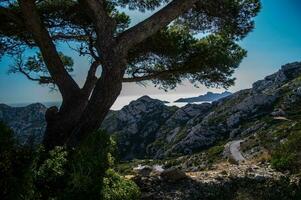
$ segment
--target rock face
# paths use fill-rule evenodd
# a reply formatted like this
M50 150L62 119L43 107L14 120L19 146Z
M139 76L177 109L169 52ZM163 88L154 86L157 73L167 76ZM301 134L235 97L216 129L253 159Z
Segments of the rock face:
M37 104L32 104L25 107L11 107L4 104L0 104L0 121L2 121L10 127L15 133L18 140L22 144L33 144L41 142L46 125L44 116L47 108L43 104L35 103Z
M155 142L156 138L156 133L160 128L173 114L176 110L175 108L166 106L162 101L153 99L147 96L143 96L137 100L132 102L121 110L117 112L111 112L103 123L102 128L106 130L111 133L117 137L120 156L124 159L143 158L146 154L146 149L149 144Z

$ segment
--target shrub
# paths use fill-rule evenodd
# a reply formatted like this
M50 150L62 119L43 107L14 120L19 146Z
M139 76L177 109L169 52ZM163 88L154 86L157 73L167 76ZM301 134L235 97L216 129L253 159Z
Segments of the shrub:
M294 160L296 159L296 155L294 154L290 154L286 155L285 153L277 153L272 156L271 163L272 167L276 169L277 170L282 171L289 170L293 170L294 166Z
M23 147L19 147L16 142L14 138L13 131L9 129L6 125L0 122L0 189L0 199L16 199L23 196L29 181L25 180L27 170L29 166L32 157L30 149Z
M103 180L105 173L114 163L114 157L115 149L116 145L110 136L103 131L99 131L92 134L73 152L71 157L68 187L68 198L73 199L100 199L101 192L103 184Z
M272 156L271 163L274 168L281 171L289 170L291 172L295 173L300 171L300 167L301 157L300 153L301 149L301 131L296 130L288 137L286 142L283 143L277 148L273 151Z
M114 170L111 169L107 170L106 175L103 182L104 183L102 193L103 199L108 200L135 200L139 199L140 196L140 192L138 187L135 183L130 180L127 180L119 175L118 175Z
M223 145L219 145L217 146L211 147L208 151L208 162L211 163L212 163L220 158L221 158L221 154L222 154L224 150L224 146Z
M1 197L8 198L11 194L11 188L14 183L13 168L12 164L13 165L12 161L14 156L13 147L14 149L14 141L12 135L12 131L2 123L0 123L0 179Z
M79 147L74 150L69 150L65 147L59 146L48 152L41 146L34 151L25 147L17 145L16 141L14 140L12 131L2 124L0 124L0 180L1 194L0 199L19 199L36 200L40 199L53 200L72 200L80 199L93 200L128 199L135 200L139 195L139 191L137 186L132 182L124 179L113 171L108 169L114 165L115 143L109 135L102 131L95 132L83 142Z
M57 198L59 194L63 193L66 185L67 179L67 175L68 153L65 147L57 146L52 150L47 153L42 146L37 149L35 153L35 157L31 166L30 171L33 181L33 187L34 198L37 199L41 198L44 199L53 199Z

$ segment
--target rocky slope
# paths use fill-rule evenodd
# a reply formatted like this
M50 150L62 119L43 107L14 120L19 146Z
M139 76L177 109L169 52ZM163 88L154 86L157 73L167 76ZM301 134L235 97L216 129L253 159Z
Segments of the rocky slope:
M285 110L290 108L301 99L300 93L301 87L301 82L298 82L298 78L301 74L301 63L296 62L282 66L279 71L253 84L252 88L237 92L227 97L214 102L211 104L207 103L199 105L190 104L182 108L167 107L161 102L145 97L139 99L120 111L115 112L108 116L103 127L118 136L123 158L129 158L133 157L135 151L139 153L139 158L144 157L162 158L167 157L194 153L214 145L220 141L224 141L235 138L242 138L251 135L260 129L264 128L268 124L261 118L268 117L266 118L280 117L285 114Z
M23 107L11 107L4 104L0 104L0 121L2 121L10 127L11 127L15 134L18 140L23 144L33 144L41 142L45 128L46 124L45 123L45 118L44 116L46 111L46 107L39 103L35 103L37 104L33 104Z
M151 172L149 175L138 175L131 177L141 189L142 195L141 199L146 200L182 200L186 199L193 200L248 200L297 200L301 198L299 179L293 176L289 177L281 173L275 171L265 166L250 165L248 164L236 165L224 163L213 167L213 169L196 172L190 172L184 173L176 169L171 169L158 173Z
M137 100L132 102L121 110L116 112L112 111L107 117L103 123L102 128L115 135L118 142L118 145L121 158L126 159L140 158L145 156L148 145L156 141L157 137L157 132L163 125L175 112L177 108L175 107L169 107L165 105L163 101L152 99L147 96L143 96Z
M291 120L292 116L299 116L298 110L301 99L301 63L296 62L282 66L280 70L262 80L255 82L251 89L242 90L212 103L206 103L199 105L189 104L181 108L167 106L161 101L145 96L137 100L132 102L119 111L111 111L101 127L114 135L117 139L121 158L126 160L136 158L160 158L173 157L181 155L189 155L208 148L222 142L226 142L234 139L247 138L243 145L247 157L251 156L262 149L262 147L252 147L254 141L247 139L251 136L257 140L259 136L253 135L260 135L262 139L271 143L269 139L273 137L269 128L271 124L284 123L288 126L292 126L296 122ZM24 108L13 108L3 105L0 106L0 118L15 130L17 136L25 141L33 137L40 139L45 126L44 117L45 107L40 104L34 104ZM289 135L281 135L280 140L284 141ZM265 130L266 134L258 134L261 130ZM270 134L268 138L263 137Z

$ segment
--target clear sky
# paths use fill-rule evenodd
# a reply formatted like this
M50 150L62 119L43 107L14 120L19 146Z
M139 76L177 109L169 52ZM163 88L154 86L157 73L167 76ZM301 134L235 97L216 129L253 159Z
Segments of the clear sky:
M240 67L236 71L234 76L237 78L236 85L230 88L232 92L242 89L251 87L252 83L276 71L285 63L297 61L301 61L301 0L262 0L263 7L259 15L256 19L256 29L251 33L240 43L248 52L248 57L244 59ZM9 104L27 102L39 102L60 101L60 95L56 92L51 92L48 87L39 85L28 80L20 74L7 75L7 71L9 67L10 59L5 56L0 63L0 103L5 103ZM158 90L151 85L145 87L133 83L124 85L121 96L117 101L116 108L126 104L131 100L143 95L148 95L167 100L176 99L176 98L202 94L208 91L206 87L195 88L188 84L181 85L174 91L167 93ZM87 60L84 58L78 58L74 52L69 51L65 54L72 56L75 61L75 71L72 75L81 85L87 71ZM132 20L133 24L143 19L147 14L143 14L135 12L131 12ZM216 89L208 89L212 91L216 91ZM65 49L63 45L60 49Z

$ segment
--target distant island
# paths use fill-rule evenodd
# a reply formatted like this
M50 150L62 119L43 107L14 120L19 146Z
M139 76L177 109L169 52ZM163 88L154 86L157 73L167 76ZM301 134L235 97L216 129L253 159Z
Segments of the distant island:
M232 94L231 92L226 91L222 93L218 93L208 92L204 95L201 95L197 97L183 98L181 98L175 101L176 102L180 102L191 103L196 102L211 101L215 101L222 98L226 97Z

